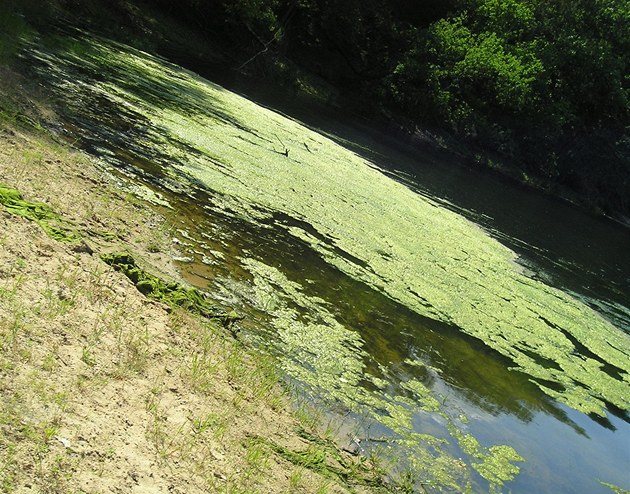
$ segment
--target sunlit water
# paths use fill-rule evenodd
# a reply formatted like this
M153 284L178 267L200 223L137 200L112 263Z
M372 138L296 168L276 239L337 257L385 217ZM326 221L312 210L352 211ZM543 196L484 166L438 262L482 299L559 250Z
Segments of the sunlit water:
M627 296L630 291L630 233L622 228L490 178L380 143L367 135L355 135L344 125L327 137L171 65L121 45L65 34L25 48L22 69L47 87L64 121L67 135L124 175L152 187L169 201L181 223L182 272L189 281L215 294L221 302L247 314L241 338L279 355L288 380L332 414L352 421L364 451L375 450L394 459L393 470L411 469L427 492L485 491L572 493L612 492L601 481L630 490L630 317Z

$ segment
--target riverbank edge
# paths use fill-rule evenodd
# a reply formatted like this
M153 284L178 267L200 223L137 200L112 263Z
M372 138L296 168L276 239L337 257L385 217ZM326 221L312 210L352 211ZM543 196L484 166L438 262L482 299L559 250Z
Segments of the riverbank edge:
M164 303L146 298L127 277L102 262L101 253L129 252L145 270L172 282L180 279L172 261L178 254L166 209L154 206L124 190L124 179L103 168L97 160L57 142L42 128L55 122L55 117L40 99L25 92L26 83L5 68L0 75L5 90L0 102L0 183L19 193L27 204L45 204L60 220L54 227L69 230L72 241L53 239L38 223L0 206L0 300L0 466L1 492L103 492L120 487L126 492L393 492L405 486L385 485L384 470L376 458L359 458L342 450L334 426L324 430L320 424L321 415L280 384L280 373L273 359L242 346L223 325Z

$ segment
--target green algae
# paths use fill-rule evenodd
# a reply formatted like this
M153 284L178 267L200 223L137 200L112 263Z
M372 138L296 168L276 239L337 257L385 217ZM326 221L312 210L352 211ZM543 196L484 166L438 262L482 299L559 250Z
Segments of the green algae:
M134 258L129 253L112 253L100 255L103 261L124 274L131 280L139 291L148 297L165 303L171 306L177 306L207 318L221 320L225 325L239 318L237 314L229 314L210 303L198 289L188 288L176 282L168 282L148 273L138 266Z
M619 488L619 487L609 483L604 482L600 482L602 485L607 487L612 490L614 494L630 494L630 491L625 489Z
M75 232L70 222L66 220L56 213L46 204L38 202L31 202L24 199L21 193L17 190L0 184L0 203L11 213L28 219L36 223L52 238L58 241L66 243L76 243L81 241L80 235Z
M327 309L328 304L320 298L306 295L300 285L287 279L279 270L254 259L243 259L242 263L253 276L254 304L272 316L273 333L269 337L281 358L282 369L289 375L314 388L330 400L340 402L354 412L391 430L395 437L392 442L404 447L404 463L412 467L425 481L457 489L469 482L466 464L451 454L446 439L415 432L413 424L414 415L420 412L439 414L448 426L447 431L457 441L474 442L475 448L461 448L475 460L469 465L492 485L499 486L515 477L521 469L512 463L524 460L508 445L493 445L488 448L481 447L472 436L464 434L449 415L450 411L434 396L429 388L417 379L410 379L400 385L410 396L375 394L368 391L360 382L371 381L377 387L382 384L378 378L366 372L367 355L361 337L341 324Z
M520 468L512 463L516 462L521 462L526 461L512 447L505 445L494 445L487 448L483 447L475 437L470 434L464 433L451 422L449 424L449 432L456 438L461 449L468 455L475 459L472 463L472 467L493 486L502 486L506 482L512 480L519 472Z
M161 122L180 139L193 144L201 153L180 166L222 195L238 198L245 204L272 211L280 211L313 226L318 236L291 226L288 231L303 240L309 238L312 247L329 263L425 316L455 325L513 360L516 369L532 376L534 382L553 381L566 387L561 394L549 392L547 386L539 386L551 396L580 411L604 415L607 402L625 410L630 407L629 379L630 345L627 336L584 304L564 293L525 276L515 262L515 255L469 222L419 196L368 167L364 161L321 137L269 111L252 107L239 115L257 129L273 128L283 141L297 147L291 160L276 155L266 139L260 138L256 145L235 147L232 142L234 130L210 117L187 118L170 109L159 113ZM582 359L564 330L601 359ZM601 360L623 369L622 379L616 379L602 371ZM226 105L233 103L237 113L245 104L235 96L221 92ZM299 151L296 144L306 141L316 157ZM214 160L229 165L225 168L212 166ZM555 368L540 364L545 360L555 363ZM246 217L249 206L237 208Z
M307 241L328 263L421 314L456 326L514 361L514 369L529 374L542 391L577 410L603 416L608 403L625 410L630 408L630 345L628 337L581 302L560 291L525 276L515 262L517 256L468 221L382 175L362 159L315 132L192 75L134 53L98 47L112 63L144 73L163 87L171 82L184 90L176 106L177 95L169 92L160 106L152 106L132 87L117 80L100 84L102 90L122 99L172 137L167 141L155 139L155 146L174 157L173 168L204 183L222 198L223 212L255 223L277 211L313 226L317 236L296 226L287 227L290 234ZM576 340L599 359L582 358L571 339ZM621 369L621 379L606 374L601 361ZM541 383L548 381L560 384L566 390L557 393ZM291 151L288 157L277 152L277 138ZM196 151L183 157L178 143Z
M248 108L243 114L253 128L271 128L287 143L307 142L317 158L296 150L291 161L276 155L264 138L259 139L257 145L235 147L231 142L230 129L210 117L184 118L172 109L161 112L160 119L179 139L193 144L200 152L199 159L189 159L182 167L221 194L273 211L280 211L313 225L319 236L290 227L289 232L311 244L329 263L425 316L456 325L514 361L515 368L532 376L534 382L553 381L563 385L567 390L558 395L541 385L542 390L577 410L604 415L607 402L625 410L630 407L629 378L630 346L628 337L585 305L566 294L525 276L515 262L515 255L472 224L388 179L354 155L278 115L263 109ZM624 370L623 379L616 379L603 372L599 361L580 358L572 342L558 328L568 333L602 360ZM226 105L232 102L239 111L235 95L221 93ZM211 163L218 160L229 165L229 173ZM555 369L541 364L540 359L555 362ZM249 206L239 208L245 218Z
M415 379L411 379L411 380L401 383L402 387L413 392L416 398L421 404L421 408L429 412L436 412L440 410L440 403L433 395L430 389L421 382Z

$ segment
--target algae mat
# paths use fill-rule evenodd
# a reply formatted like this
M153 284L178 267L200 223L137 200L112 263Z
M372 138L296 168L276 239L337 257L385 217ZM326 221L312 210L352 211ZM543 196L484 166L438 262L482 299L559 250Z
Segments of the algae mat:
M128 166L121 149L160 185L191 195L201 188L211 196L206 208L260 228L281 230L302 245L307 245L330 266L422 316L458 329L509 360L512 371L523 374L550 398L590 416L605 417L610 409L625 414L630 408L630 337L586 305L564 292L526 275L512 252L474 224L385 176L372 164L301 124L260 106L167 62L104 40L60 38L53 50L31 46L29 56L37 60L39 75L48 80L85 139L95 136L106 144L92 149L119 165ZM303 316L286 305L276 306L271 293L274 288L297 299L292 303L312 307L315 299L300 302L300 290L275 268L242 255L242 266L249 271L259 292L260 307L274 317L279 344L303 357L284 366L294 378L317 385L349 406L359 404L379 411L376 418L408 442L425 443L426 450L437 450L440 439L413 436L408 410L413 404L437 414L446 413L434 403L430 389L417 380L406 383L408 398L394 397L384 405L356 390L366 367L360 335L338 324L338 318L319 310L319 322L303 326L310 336L295 330ZM483 449L465 430L465 418L457 423L449 417L447 427L463 453L478 460L476 471L492 485L499 485L515 476L519 456L513 449L497 445ZM456 457L444 451L444 470L455 470ZM93 115L86 114L85 100L99 106ZM348 351L334 354L331 342ZM331 300L315 300L324 308ZM339 374L350 386L339 385Z
M171 166L220 195L215 207L255 222L278 211L313 227L308 229L288 225L289 233L307 242L333 265L423 315L455 325L513 360L515 368L527 373L547 393L579 411L604 415L607 403L624 410L630 409L630 338L583 303L562 292L524 275L514 253L484 233L479 227L388 178L359 157L305 127L204 80L149 57L99 44L75 60L77 64L88 62L95 66L81 68L98 72L104 65L119 78L107 78L93 88L151 122L143 145L171 159ZM548 381L562 386L562 391L545 386ZM142 93L132 78L142 79Z
M22 216L39 224L44 231L53 238L60 241L70 243L76 243L81 241L80 236L75 232L76 228L57 214L47 205L43 203L26 201L20 192L14 189L0 184L0 204L13 214Z

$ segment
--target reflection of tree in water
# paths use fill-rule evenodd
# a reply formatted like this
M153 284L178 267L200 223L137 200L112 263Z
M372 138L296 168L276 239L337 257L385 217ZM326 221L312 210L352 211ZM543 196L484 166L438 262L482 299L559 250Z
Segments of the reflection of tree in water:
M508 359L476 339L447 324L422 317L374 292L362 288L360 284L352 289L348 286L337 292L345 324L358 329L365 341L365 348L372 358L366 362L367 372L377 377L391 382L395 393L414 399L410 391L394 383L414 378L431 388L436 377L425 368L407 364L406 360L419 361L433 369L445 383L472 404L492 415L510 414L525 422L530 422L537 412L545 412L573 428L579 434L585 434L584 430L569 418L564 410L560 408L532 382L526 374L508 369L514 364ZM383 374L383 368L387 369L391 375ZM357 283L348 280L348 285Z

